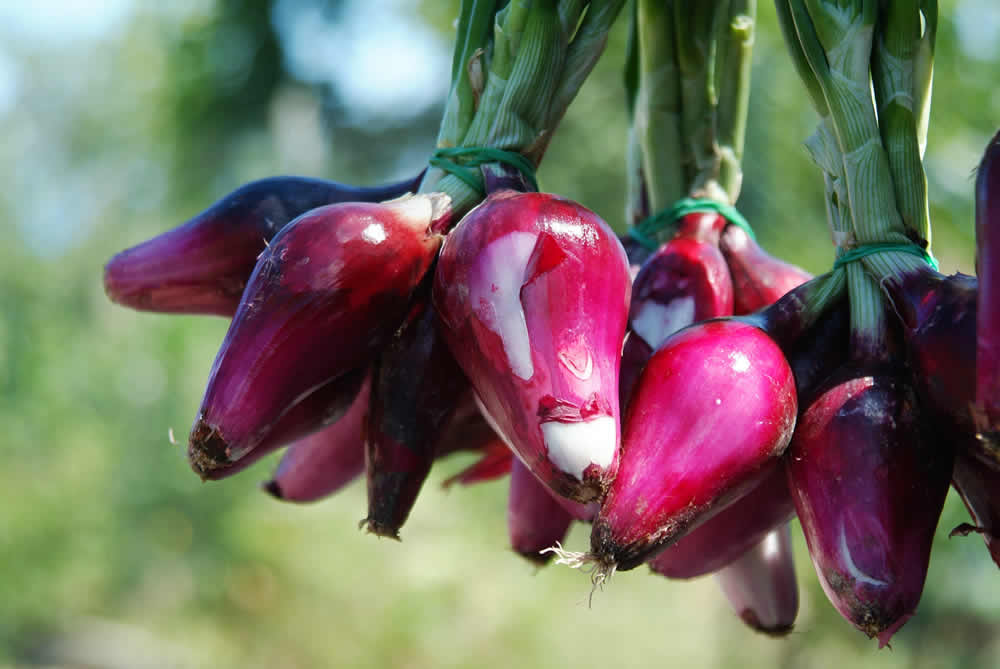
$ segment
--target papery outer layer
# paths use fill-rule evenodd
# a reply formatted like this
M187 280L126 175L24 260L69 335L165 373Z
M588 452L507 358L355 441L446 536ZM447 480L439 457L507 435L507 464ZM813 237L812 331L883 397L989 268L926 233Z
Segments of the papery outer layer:
M757 631L774 636L783 636L791 632L798 613L799 601L795 570L793 549L789 525L785 523L771 531L758 543L729 565L716 573L716 579L734 612L749 626Z
M817 575L830 601L848 621L883 645L914 612L921 594L927 570L934 531L942 509L952 469L951 445L945 440L937 439L921 420L915 392L902 369L890 366L862 368L848 366L828 382L828 387L802 413L785 461L791 490Z
M237 461L262 443L282 418L315 389L331 383L351 369L367 365L406 315L412 292L430 266L441 239L430 231L431 226L447 207L447 195L410 196L382 204L342 204L317 208L288 224L261 255L236 314L213 365L198 417L191 432L190 449L201 470Z
M434 299L448 344L502 434L534 474L562 495L585 502L601 497L616 469L619 446L618 371L630 289L628 265L620 243L604 222L580 205L552 195L503 191L493 194L459 223L445 241L435 278Z
M651 357L636 386L624 420L622 464L592 529L591 553L600 563L614 563L622 570L634 568L743 495L760 481L787 445L795 425L796 399L792 371L776 343L761 329L738 320L720 319L694 325L675 334Z
M513 550L525 558L538 564L544 564L552 558L552 553L541 553L541 551L563 541L574 517L561 506L545 485L539 481L520 461L513 459L511 467L507 511L507 522L510 544Z
M786 524L795 514L794 504L790 495L783 466L776 462L764 479L744 496L693 529L649 561L650 568L655 572L669 578L686 579L702 576L719 570L734 561L758 544L776 528Z
M371 380L369 374L365 379L360 391L344 416L331 426L292 443L285 452L272 478L263 484L263 488L275 498L293 502L313 502L334 493L352 481L364 471L364 446L362 436L371 393Z
M372 397L365 439L368 515L364 522L368 530L380 536L396 538L411 510L429 472L446 425L453 414L462 394L469 390L469 384L435 327L436 316L430 304L428 283L420 302L406 324L394 335L380 355L375 366Z
M358 188L314 178L283 176L263 179L245 184L184 224L116 255L105 265L104 280L105 292L113 301L134 309L160 312L214 314L231 317L236 312L241 296L259 255L283 226L300 215L319 206L352 201L377 202L415 191L419 178L372 188Z

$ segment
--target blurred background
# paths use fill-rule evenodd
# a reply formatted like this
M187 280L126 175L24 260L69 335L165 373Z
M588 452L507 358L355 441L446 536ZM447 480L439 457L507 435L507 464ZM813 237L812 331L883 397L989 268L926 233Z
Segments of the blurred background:
M432 149L448 80L457 0L101 0L0 2L0 207L0 418L4 459L0 479L0 666L95 667L392 667L629 666L732 667L992 667L1000 664L1000 576L978 537L947 539L948 530L967 518L957 497L948 498L919 611L884 652L840 619L824 598L796 529L802 608L795 632L780 642L755 635L730 613L712 578L674 583L640 570L618 574L588 609L589 579L563 566L537 570L507 549L504 481L445 493L439 483L471 460L460 453L438 464L398 544L356 530L365 508L363 483L310 507L281 504L257 489L275 463L273 458L226 482L201 484L168 434L183 442L227 322L223 318L146 315L110 305L102 293L102 265L112 254L182 222L247 180L278 174L312 174L364 186L417 173ZM945 272L973 272L972 169L1000 120L1000 7L992 0L942 0L928 166L936 254ZM761 1L744 191L740 204L766 248L818 273L829 267L833 256L822 210L820 177L801 144L817 122L783 49L771 4ZM626 27L621 20L602 60L562 123L539 174L544 189L578 199L618 227L622 224L625 121L621 73ZM578 526L567 542L584 549L588 530Z

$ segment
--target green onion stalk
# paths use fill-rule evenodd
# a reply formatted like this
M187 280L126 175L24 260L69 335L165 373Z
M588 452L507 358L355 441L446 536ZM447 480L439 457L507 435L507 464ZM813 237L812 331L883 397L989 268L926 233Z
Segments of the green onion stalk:
M735 204L742 184L742 162L750 84L750 68L755 26L756 0L728 0L720 2L697 2L693 0L635 0L625 74L626 100L630 118L626 219L631 225L652 213L665 211L684 197L712 201L728 206ZM672 236L671 225L661 222L649 230L661 243Z
M875 0L776 0L779 19L795 66L821 119L816 132L806 143L810 153L825 176L828 218L838 258L834 272L845 271L851 307L852 337L855 355L876 359L885 355L888 320L881 286L908 272L916 271L931 261L926 179L922 161L926 138L937 15L936 3L917 0L882 2Z
M420 186L420 192L443 192L451 197L453 224L480 202L486 195L481 170L519 173L529 185L535 186L534 173L560 120L602 52L611 27L625 0L462 0L451 74L451 85L431 165Z

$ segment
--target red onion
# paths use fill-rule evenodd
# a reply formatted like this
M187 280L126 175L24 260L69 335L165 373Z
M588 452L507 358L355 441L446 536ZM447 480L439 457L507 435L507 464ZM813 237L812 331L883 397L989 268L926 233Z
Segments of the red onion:
M952 468L950 445L935 439L921 417L914 390L903 369L886 365L862 370L850 364L828 381L828 386L802 413L786 460L791 491L818 577L830 601L847 620L884 646L915 610L920 597L927 570L934 531L943 505Z
M447 211L447 195L410 196L382 204L349 203L315 208L286 226L261 255L211 371L203 401L191 433L189 453L194 467L202 473L239 460L266 440L284 416L313 393L344 376L349 371L368 364L405 316L412 292L430 266L441 239L431 228ZM317 427L309 415L302 415L302 430Z
M735 314L747 314L770 305L792 289L811 279L812 275L798 267L785 262L765 252L745 230L736 225L729 225L725 229L720 239L719 245L732 277L734 302L733 307Z
M443 486L447 488L456 483L467 485L494 480L510 473L515 459L508 446L498 438L482 447L482 454L479 459L458 473L445 480Z
M492 194L464 218L449 235L442 250L435 277L434 300L450 348L505 439L534 474L560 494L585 502L601 497L617 467L619 437L618 372L630 290L628 265L620 243L604 222L592 212L571 201L547 194L503 191Z
M976 230L977 244L976 269L980 287L978 298L978 321L976 355L976 398L978 430L993 446L993 450L1000 449L1000 368L1000 260L1000 131L990 141L978 170L976 184Z
M537 564L545 564L552 556L551 552L541 552L547 548L564 540L573 519L572 515L562 507L547 487L543 484L518 460L514 459L512 463L507 512L507 522L511 546L516 553Z
M725 260L718 248L719 234L726 220L715 214L695 213L684 217L674 238L665 244L644 263L634 281L629 314L629 333L622 355L621 385L620 394L622 406L626 405L632 389L646 361L668 336L695 322L733 314L733 285Z
M240 298L261 252L285 224L311 209L328 204L356 201L379 202L416 190L421 177L373 188L358 188L319 179L286 176L263 179L245 184L184 224L116 255L105 265L104 280L105 292L112 301L134 309L160 312L235 315Z
M731 607L746 624L757 631L773 636L784 636L791 632L797 615L799 603L790 530L787 522L766 535L759 543L716 574L717 580Z
M636 386L624 420L622 464L592 529L591 556L603 570L634 568L758 484L787 445L795 425L796 399L792 372L778 345L764 330L736 319L718 319L691 326L673 335L652 355Z
M655 572L672 579L690 579L718 571L738 558L759 543L776 528L784 524L794 516L795 510L788 488L786 474L780 463L776 463L766 477L743 497L699 525L650 560L648 565Z
M365 439L368 498L368 514L364 522L369 532L385 537L399 539L399 531L409 514L432 465L444 429L468 383L435 327L435 314L430 306L428 290L427 300L389 342L376 363L370 409Z
M290 445L284 454L273 476L261 486L275 498L293 502L309 502L318 500L334 493L355 479L364 469L365 452L362 436L371 393L371 378L367 375L360 391L344 416L334 424L299 440Z

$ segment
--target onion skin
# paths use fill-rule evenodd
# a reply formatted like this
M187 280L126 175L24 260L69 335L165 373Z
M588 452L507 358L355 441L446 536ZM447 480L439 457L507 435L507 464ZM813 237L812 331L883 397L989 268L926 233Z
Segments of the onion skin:
M751 628L764 634L777 637L784 636L792 631L799 607L799 600L794 563L794 558L789 525L785 523L776 528L740 557L716 574L716 579L734 612Z
M331 426L292 443L285 452L272 478L262 485L263 489L278 500L300 503L312 502L333 494L351 482L365 470L365 452L362 436L371 394L371 377L367 374L360 391L343 417Z
M829 380L827 388L803 411L785 461L791 490L817 575L830 601L849 622L884 646L915 610L925 581L933 536L943 506L952 469L953 453L945 440L935 440L919 412L916 394L903 369L889 365L862 368L850 364Z
M508 532L512 549L521 556L538 565L545 565L554 553L541 551L564 540L574 517L563 508L545 485L538 481L530 471L515 458L511 465L507 515Z
M339 422L351 409L361 392L366 390L367 370L353 370L313 391L290 408L275 424L255 448L244 457L234 462L218 463L214 466L203 466L200 452L189 448L189 460L196 473L204 480L222 480L242 471L276 450L298 440L305 438L318 431L322 431Z
M501 434L535 475L561 495L584 502L601 498L617 468L620 437L618 393L619 364L631 284L626 256L617 238L600 218L577 203L547 194L498 191L466 215L445 240L435 276L434 303L451 350Z
M382 204L349 203L316 208L287 225L262 253L211 370L205 394L189 440L189 457L195 470L204 473L239 460L265 441L286 414L315 390L333 382L351 370L367 366L405 317L412 293L431 264L442 238L430 228L448 206L447 195L410 196Z
M629 333L622 355L620 397L622 406L626 406L635 382L652 353L674 332L693 323L733 313L733 285L728 267L718 247L719 234L726 221L715 214L692 214L684 217L676 237L659 248L643 265L634 281L629 313Z
M104 290L112 301L137 310L169 313L210 314L231 317L236 313L244 289L260 254L285 224L310 210L324 205L347 202L378 202L416 191L422 174L418 178L371 188L359 188L320 179L286 176L267 178L245 184L180 226L115 255L104 267Z
M795 507L788 489L787 479L783 466L776 462L760 483L738 500L696 527L649 561L651 571L673 579L691 579L718 571L739 558L758 544L772 531L788 522L795 515Z
M950 536L965 535L973 531L981 534L994 562L1000 567L1000 489L1000 472L988 467L984 467L980 462L961 452L956 455L952 477L952 485L961 497L973 521L973 525L963 524L951 531Z
M462 394L470 387L435 326L436 316L429 303L429 285L427 299L417 308L417 312L393 337L380 355L375 368L371 403L365 438L366 470L368 497L368 515L364 522L369 532L380 536L398 539L400 529L405 522L435 459L437 446Z
M1000 194L1000 131L991 140L978 169L976 184L976 233L977 241L976 272L979 280L977 345L976 350L976 397L978 430L997 450L1000 439L1000 293Z
M762 329L735 319L718 319L691 326L673 335L652 355L636 386L624 420L622 463L594 524L591 537L591 555L597 562L626 570L634 568L749 491L767 474L790 440L795 423L796 397L792 372L778 345Z
M772 304L789 291L813 278L811 274L800 268L768 254L740 226L728 225L721 235L719 246L732 277L733 289L733 310L735 314L748 314Z

